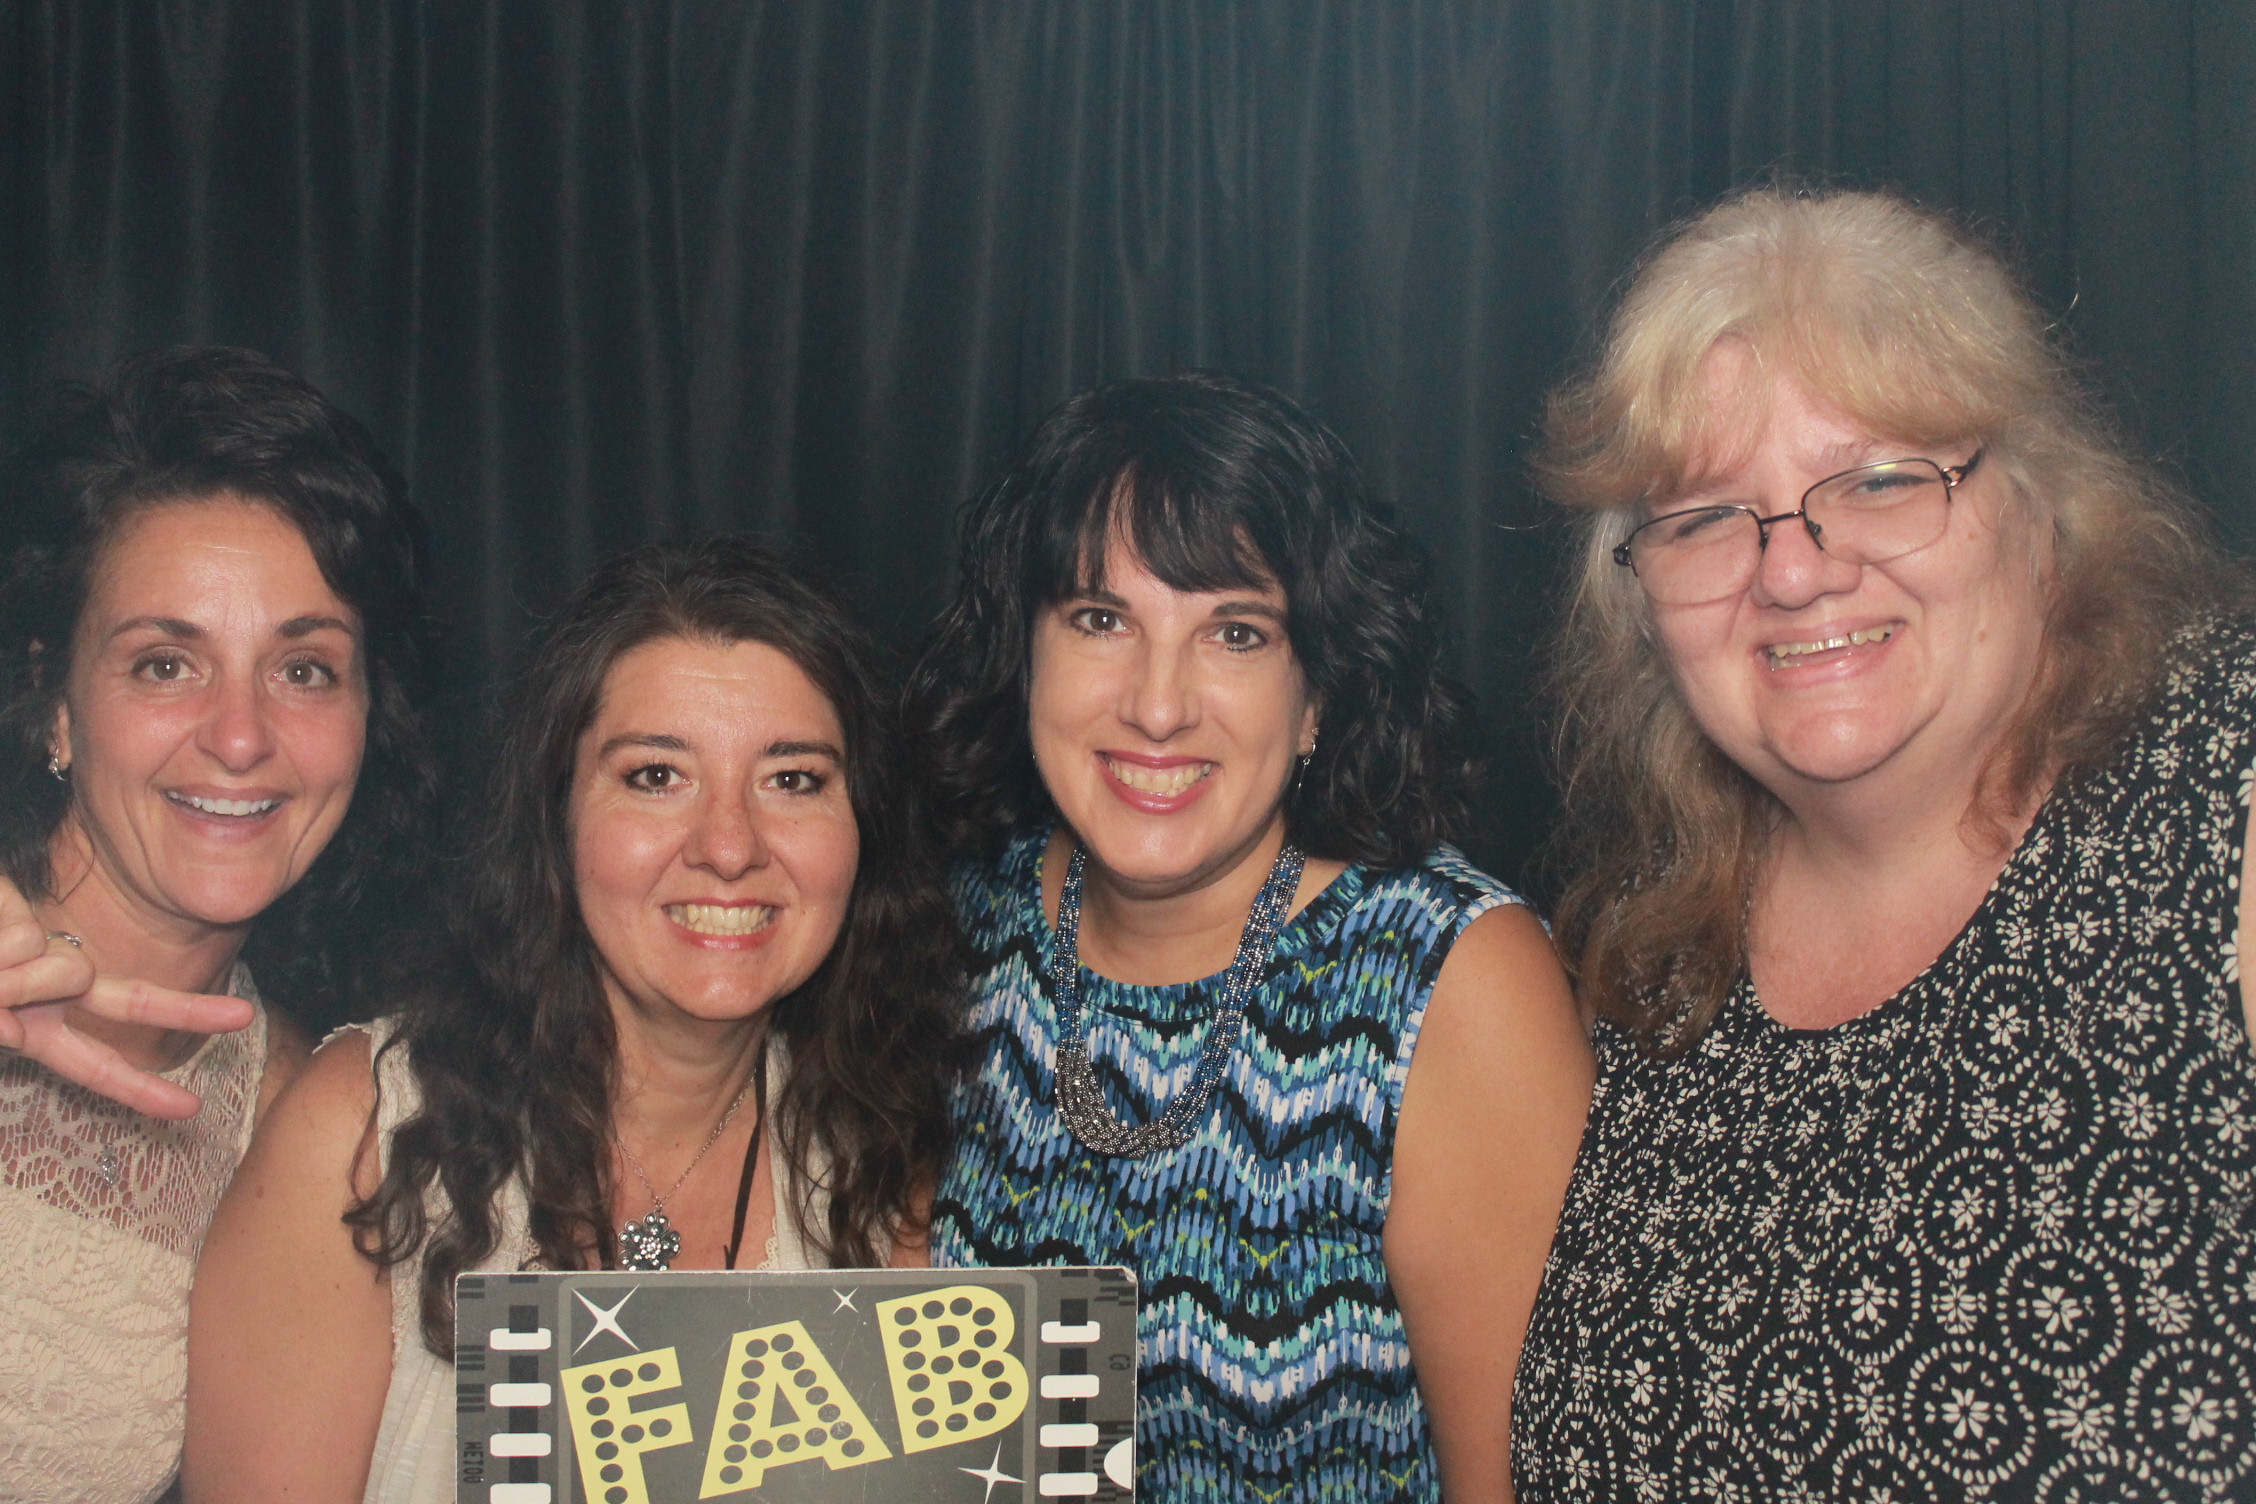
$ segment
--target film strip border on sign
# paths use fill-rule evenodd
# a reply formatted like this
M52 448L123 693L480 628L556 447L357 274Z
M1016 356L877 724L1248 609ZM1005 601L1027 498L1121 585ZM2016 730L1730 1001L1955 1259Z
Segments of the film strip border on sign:
M1094 1418L1096 1409L1108 1394L1133 1385L1137 1303L1134 1283L1110 1269L1071 1269L1044 1300L1049 1309L1039 1325L1037 1401L1042 1411L1039 1435L1043 1466L1036 1483L1040 1498L1131 1499L1134 1488L1133 1405L1126 1407L1130 1419ZM1100 1349L1108 1326L1114 1327L1113 1340ZM1119 1325L1130 1340L1121 1345Z
M490 1328L485 1346L457 1342L457 1418L499 1410L505 1414L505 1428L486 1437L487 1474L484 1479L488 1504L557 1504L545 1461L556 1451L557 1436L548 1419L554 1399L553 1364L540 1356L555 1351L555 1332L542 1324L542 1305L536 1301L508 1303L506 1325ZM465 1276L458 1280L457 1302L484 1296L488 1277ZM506 1284L538 1284L537 1275L500 1276ZM480 1481L466 1474L463 1482Z

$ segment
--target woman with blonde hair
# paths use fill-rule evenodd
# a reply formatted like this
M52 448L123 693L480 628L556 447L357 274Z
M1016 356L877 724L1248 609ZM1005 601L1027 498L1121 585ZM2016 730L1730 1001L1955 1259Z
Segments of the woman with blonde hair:
M1725 202L1666 237L1629 286L1593 370L1554 399L1543 466L1554 495L1580 512L1586 549L1559 660L1567 796L1578 871L1559 929L1597 1033L1600 1073L1590 1123L1518 1374L1513 1458L1521 1499L1756 1497L2220 1498L2256 1484L2256 1257L2244 1210L2256 1185L2256 1079L2237 955L2251 762L2256 762L2256 630L2235 611L2239 591L2179 502L2114 439L2001 259L1951 223L1889 195L1758 190Z

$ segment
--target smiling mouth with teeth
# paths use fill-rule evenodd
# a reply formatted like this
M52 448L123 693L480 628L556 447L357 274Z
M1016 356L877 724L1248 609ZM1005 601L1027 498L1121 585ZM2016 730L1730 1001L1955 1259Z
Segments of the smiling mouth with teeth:
M251 800L214 799L169 792L165 796L172 801L203 814L235 818L243 818L262 815L278 807L282 801L278 798Z
M1162 797L1180 794L1212 772L1214 764L1207 762L1186 763L1167 768L1149 768L1120 761L1108 756L1104 759L1112 776L1125 786L1137 792Z
M771 905L718 905L698 903L666 904L662 910L670 920L695 933L719 936L743 936L763 931L771 925L778 911Z
M1804 657L1823 652L1876 644L1887 640L1894 635L1896 628L1891 625L1859 630L1825 639L1773 645L1764 649L1774 669L1790 667L1799 663Z

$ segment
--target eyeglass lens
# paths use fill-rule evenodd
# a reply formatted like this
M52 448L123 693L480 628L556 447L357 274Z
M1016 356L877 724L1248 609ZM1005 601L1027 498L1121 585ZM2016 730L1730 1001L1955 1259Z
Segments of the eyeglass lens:
M1772 528L1797 526L1805 516L1819 544L1828 555L1857 565L1883 563L1933 543L1947 525L1950 487L1940 465L1920 458L1865 466L1822 481L1802 497L1801 517L1791 514L1768 525ZM1696 604L1732 596L1748 586L1760 564L1765 539L1756 512L1742 505L1720 505L1666 515L1639 529L1631 538L1630 563L1652 599L1667 604Z

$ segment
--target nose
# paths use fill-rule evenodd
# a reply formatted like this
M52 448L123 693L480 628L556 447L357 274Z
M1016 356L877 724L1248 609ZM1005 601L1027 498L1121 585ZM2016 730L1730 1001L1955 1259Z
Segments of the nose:
M1819 545L1817 530L1804 513L1796 512L1768 520L1767 537L1750 590L1757 603L1791 611L1828 595L1853 590L1861 577L1861 569L1828 553Z
M1164 741L1196 722L1196 696L1192 665L1187 661L1192 649L1188 643L1179 649L1145 639L1137 661L1122 686L1121 720L1154 742Z
M765 864L770 854L761 833L759 812L747 792L712 793L700 800L683 854L686 863L730 881Z
M270 718L271 706L256 675L233 674L223 677L211 692L210 712L200 728L199 747L232 774L251 772L273 752L274 743Z

